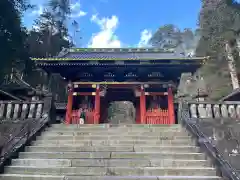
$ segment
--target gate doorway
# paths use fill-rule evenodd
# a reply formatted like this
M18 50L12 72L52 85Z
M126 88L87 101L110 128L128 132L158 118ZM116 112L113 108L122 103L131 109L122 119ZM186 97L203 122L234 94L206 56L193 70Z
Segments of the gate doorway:
M121 88L116 89L112 88L108 88L105 97L101 98L101 108L100 115L101 113L100 123L123 124L132 124L136 122L136 107L137 103L135 95L133 89Z

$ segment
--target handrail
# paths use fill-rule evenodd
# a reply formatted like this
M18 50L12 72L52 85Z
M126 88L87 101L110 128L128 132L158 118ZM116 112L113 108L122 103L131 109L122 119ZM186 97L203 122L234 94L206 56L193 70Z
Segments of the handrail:
M216 105L214 104L219 105L240 105L240 102L238 101L226 101L222 102L218 101L214 102L216 101L188 101L185 103L190 104L212 104Z
M18 143L25 139L25 142L23 142L20 144L18 145L20 146L26 142L29 138L42 128L48 120L48 117L43 117L39 119L35 119L35 120L40 122L40 124L35 128L31 129L30 126L31 128L30 124L32 123L36 124L35 121L33 123L33 119L28 119L24 124L23 122L23 126L19 132L13 136L10 135L10 137L2 146L1 144L0 155L0 167L4 162L7 157L8 159L9 154L16 150L19 147L16 147ZM8 123L12 125L14 123ZM21 133L24 133L22 136ZM10 153L9 150L9 149L11 149ZM18 139L17 140L17 141L14 140Z
M17 104L21 103L22 105L22 103L27 104L42 104L45 102L43 101L21 101L11 100L13 101L9 100L11 101L7 100L9 101L0 101L0 104Z
M16 131L16 133L11 134L13 133L8 132L9 134L7 135L5 140L3 144L1 145L0 150L0 166L1 170L4 165L6 160L10 158L13 153L25 144L40 130L49 122L54 119L54 105L52 99L52 95L50 94L46 96L44 101L39 101L35 103L43 103L43 110L40 118L26 118L25 120L21 121L2 121L2 125L6 124L10 126L14 127L14 123L20 125L16 128L20 128ZM24 101L23 104L27 103L29 103ZM31 102L31 104L32 104L36 102Z
M204 146L207 153L215 162L217 166L221 172L221 175L228 178L230 180L239 180L240 178L240 177L236 169L231 166L228 161L225 160L217 147L212 144L212 143L200 129L198 125L194 123L194 121L191 122L190 119L188 109L184 108L180 106L181 117L182 121L186 127L197 139L200 146ZM179 102L182 103L184 102Z
M14 100L21 101L23 100L5 91L0 89L0 93L4 94L14 99Z

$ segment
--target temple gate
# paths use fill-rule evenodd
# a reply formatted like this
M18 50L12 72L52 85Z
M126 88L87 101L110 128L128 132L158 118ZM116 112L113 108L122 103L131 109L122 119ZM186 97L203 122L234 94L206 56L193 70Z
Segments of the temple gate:
M174 102L174 95L177 89L182 72L195 72L204 62L204 58L190 58L173 52L160 49L114 48L115 49L105 48L98 49L90 48L73 48L54 58L31 58L37 62L35 63L49 73L59 73L65 80L69 82L68 87L68 96L65 120L66 124L73 124L83 123L79 120L83 110L85 115L84 123L88 124L112 123L106 120L107 114L106 110L110 102L114 100L131 101L135 107L135 122L141 124L172 124L176 123L175 119Z

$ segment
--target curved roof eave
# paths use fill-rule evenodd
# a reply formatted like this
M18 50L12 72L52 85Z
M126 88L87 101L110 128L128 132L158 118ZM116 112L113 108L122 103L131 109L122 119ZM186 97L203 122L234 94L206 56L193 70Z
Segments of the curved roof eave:
M197 60L202 61L207 60L211 57L189 57L173 58L135 58L131 59L121 58L106 59L92 58L58 58L54 57L56 58L31 58L31 60L38 61L120 61L137 60L155 60Z

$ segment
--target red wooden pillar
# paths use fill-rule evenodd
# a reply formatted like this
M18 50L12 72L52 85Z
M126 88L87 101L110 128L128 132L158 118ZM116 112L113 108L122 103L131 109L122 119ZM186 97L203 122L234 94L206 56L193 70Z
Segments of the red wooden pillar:
M168 89L168 112L169 120L170 124L175 124L175 119L174 104L174 98L173 96L172 89L170 86Z
M95 107L94 112L94 124L99 124L100 116L100 89L99 85L96 86L95 99L95 105L94 109Z
M145 91L143 86L141 86L140 93L141 93L140 96L140 124L146 124L146 100Z
M73 87L71 83L69 83L68 86L68 100L67 104L66 111L65 123L67 124L71 124L72 117L72 113L73 99Z

